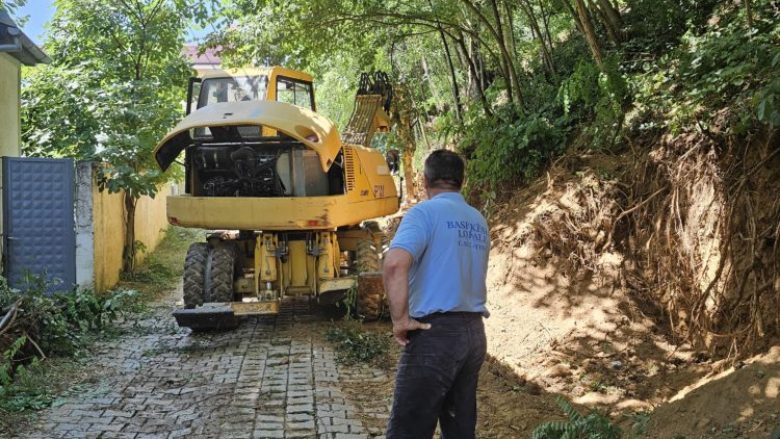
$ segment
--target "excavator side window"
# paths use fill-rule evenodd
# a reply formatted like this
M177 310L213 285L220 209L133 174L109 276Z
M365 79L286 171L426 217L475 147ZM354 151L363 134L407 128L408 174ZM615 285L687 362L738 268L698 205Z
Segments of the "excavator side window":
M310 109L316 111L314 100L313 88L311 83L290 78L278 76L276 82L276 91L277 101L291 104Z

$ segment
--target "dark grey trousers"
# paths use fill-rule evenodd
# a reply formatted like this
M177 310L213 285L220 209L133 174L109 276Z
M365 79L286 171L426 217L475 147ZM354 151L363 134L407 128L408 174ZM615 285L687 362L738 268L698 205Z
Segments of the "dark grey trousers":
M432 439L438 420L443 439L474 439L477 419L476 394L479 371L486 355L486 338L481 314L472 313L445 313L431 315L417 320L431 324L431 329L414 331L409 334L409 342L401 355L398 366L393 404L386 437L390 439Z

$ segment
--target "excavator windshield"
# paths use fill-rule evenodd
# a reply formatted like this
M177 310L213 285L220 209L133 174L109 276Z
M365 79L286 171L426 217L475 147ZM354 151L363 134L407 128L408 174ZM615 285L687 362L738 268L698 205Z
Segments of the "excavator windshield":
M254 76L220 77L204 79L201 85L197 108L201 108L214 103L249 101L260 101L266 98L268 79L267 75L258 75Z

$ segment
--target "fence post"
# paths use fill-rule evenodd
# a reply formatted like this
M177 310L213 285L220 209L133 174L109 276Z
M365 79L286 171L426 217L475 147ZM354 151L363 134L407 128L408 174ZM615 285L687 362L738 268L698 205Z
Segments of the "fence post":
M79 288L95 289L94 266L95 258L94 245L93 198L93 161L78 161L76 167L76 203L75 216L76 238L76 282Z

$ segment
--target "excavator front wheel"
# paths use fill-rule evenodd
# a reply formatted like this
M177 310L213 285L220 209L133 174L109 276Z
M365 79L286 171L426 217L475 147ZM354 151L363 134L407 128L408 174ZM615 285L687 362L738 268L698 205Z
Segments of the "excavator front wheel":
M207 289L208 302L232 302L234 299L234 278L236 270L236 247L228 243L218 245L211 249L209 257L208 272L206 281Z
M189 248L185 260L183 278L183 297L185 308L191 309L201 305L206 301L205 292L205 279L207 262L209 257L209 248L207 243L193 243Z

